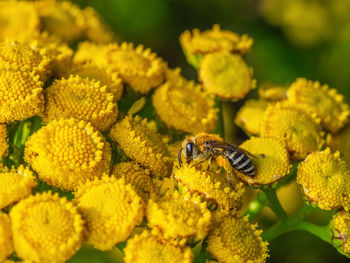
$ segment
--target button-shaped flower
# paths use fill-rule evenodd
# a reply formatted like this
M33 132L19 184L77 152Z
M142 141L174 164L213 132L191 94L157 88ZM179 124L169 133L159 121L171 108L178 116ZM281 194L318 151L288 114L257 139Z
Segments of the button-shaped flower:
M2 262L9 256L10 256L13 251L13 245L11 227L10 219L8 215L0 211L0 261Z

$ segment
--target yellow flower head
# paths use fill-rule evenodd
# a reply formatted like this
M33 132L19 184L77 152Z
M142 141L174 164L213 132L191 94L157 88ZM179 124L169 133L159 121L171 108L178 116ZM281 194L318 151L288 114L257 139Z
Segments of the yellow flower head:
M341 252L347 255L350 255L350 239L349 241L350 233L350 214L348 211L344 211L340 210L340 211L336 212L332 219L331 224L331 230L333 234L333 237L332 242L334 246L341 249Z
M165 69L165 82L170 82L179 86L180 86L184 85L187 81L181 74L181 69L179 68L171 69L167 67Z
M0 261L2 262L9 256L10 256L13 251L12 236L10 219L7 214L4 213L0 211Z
M262 119L264 112L268 105L268 102L264 100L249 100L245 102L245 103L240 109L237 114L235 120L235 124L244 129L247 133L257 135L260 133L260 127Z
M290 165L288 152L284 143L279 140L275 138L261 138L253 137L246 141L239 147L247 151L255 157L248 155L248 156L252 161L255 167L255 176L251 177L243 174L237 171L233 171L240 179L250 185L268 185L272 184L277 181L278 181L290 172L291 165Z
M192 193L198 193L203 196L207 200L213 202L222 208L232 210L238 211L241 207L242 203L242 198L244 191L242 183L231 182L231 185L227 178L223 175L210 171L203 171L190 166L183 164L182 167L175 169L174 174L175 179L179 182Z
M90 61L85 63L75 63L69 73L74 75L78 75L82 78L88 78L91 80L95 80L99 81L101 85L107 87L107 92L112 93L116 102L121 98L123 91L123 83L117 72L113 72L109 69L104 67L99 67Z
M350 124L348 124L337 133L335 134L328 134L327 138L327 142L332 151L339 151L341 154L343 159L347 162L348 166L350 166Z
M157 89L153 95L153 105L161 119L168 127L194 134L201 132L210 132L215 129L217 120L217 109L213 107L215 104L214 100L201 91L201 85L195 85L194 82L185 81L182 85L177 85L177 83L171 82L167 82Z
M7 141L7 132L6 125L4 124L0 124L0 159L1 161L2 157L7 155L8 144Z
M3 41L6 37L20 39L28 39L34 35L39 33L39 18L37 13L31 2L22 1L0 1L0 18L1 16L0 25L0 42Z
M17 120L21 120L29 118L41 113L44 109L43 83L40 81L40 77L32 72L7 70L0 70L0 99L1 103L0 108L0 123L11 122Z
M75 194L74 200L86 223L88 232L87 242L93 245L100 250L108 250L117 244L127 239L137 224L140 224L144 215L145 204L130 184L126 184L124 179L118 179L104 175L101 179L97 179L80 186Z
M192 250L188 247L184 247L177 245L172 244L171 242L165 241L163 239L149 231L145 230L140 235L136 235L128 240L125 250L125 257L124 259L126 263L132 263L136 262L143 263L176 263L180 262L185 263L191 263L193 259L193 255Z
M346 164L339 156L339 151L332 155L329 148L325 149L327 150L312 153L308 155L304 162L300 163L298 167L297 178L297 182L301 187L304 194L310 202L315 204L322 209L329 210L337 209L341 207L348 209L350 206L350 171Z
M151 175L149 170L143 168L133 161L125 162L116 164L113 168L112 172L112 176L114 176L119 179L120 178L124 178L126 183L132 185L135 189L139 196L146 202L150 199L156 199L159 195L158 190L152 181Z
M327 85L322 85L322 87L318 81L314 82L301 78L299 78L292 84L288 90L288 100L290 102L309 109L317 113L317 114L321 119L321 123L323 127L330 131L334 133L338 131L346 122L350 114L349 106L343 101L343 96L337 93L336 89L329 89Z
M50 122L28 138L25 147L24 159L39 175L41 179L51 185L67 190L73 190L80 184L97 177L101 177L103 173L109 173L110 168L111 154L110 145L105 140L103 136L92 127L88 122L71 119L64 120L54 120Z
M240 218L236 218L228 215L217 222L217 224L211 231L208 236L208 250L218 261L225 263L239 263L252 262L256 263L265 262L268 255L267 242L262 241L261 235L262 231L257 229L257 225L251 225L248 220L248 217Z
M54 119L64 118L68 118L72 117L78 119L89 121L97 130L102 131L109 129L116 120L118 110L112 93L108 93L106 86L101 86L100 83L94 80L84 79L77 75L72 75L67 79L63 78L55 81L54 83L45 90L45 97L46 99L45 110L42 117L44 122L48 122Z
M279 85L269 84L265 83L267 84L260 85L258 90L259 96L260 98L268 100L275 101L282 100L287 98L287 92L288 88L287 86Z
M203 239L207 234L209 230L211 222L211 213L207 208L206 202L201 202L200 197L196 197L189 194L179 195L176 191L173 195L169 195L158 201L150 200L148 204L146 214L150 227L157 227L161 230L165 238L189 237L194 236L199 239Z
M158 58L155 53L152 53L150 49L146 49L141 45L134 48L132 43L123 42L121 45L113 44L108 46L105 54L109 65L110 65L113 71L117 71L124 82L137 92L144 94L148 93L151 89L160 85L164 79L164 75L165 65L162 59Z
M108 63L107 54L108 45L105 45L93 43L87 41L79 43L78 48L74 55L73 61L77 64L91 63L96 66L101 68L105 68L109 67Z
M199 77L206 91L210 94L212 94L224 99L240 99L244 98L251 88L255 86L255 82L252 78L252 69L248 67L240 55L232 54L225 52L224 52L205 55L200 64L199 73Z
M320 150L324 143L323 134L319 121L314 114L307 112L296 105L283 102L277 102L279 103L269 105L265 111L261 126L260 135L263 137L273 137L285 141L291 158L296 159L304 159L308 153Z
M0 168L0 209L1 209L13 203L30 195L37 184L35 176L29 168L24 168L22 165L15 169L10 170L6 168Z
M80 247L83 239L83 221L75 206L65 198L60 198L57 194L48 193L37 194L22 200L12 208L10 215L12 226L13 237L15 252L21 258L33 262L64 262L73 256Z
M110 131L109 135L111 139L117 142L121 148L129 158L135 161L140 165L150 170L152 174L158 177L162 177L168 175L170 172L172 167L172 163L166 146L161 135L156 132L149 124L146 119L143 119L138 116L133 117L128 115L122 120L115 124Z
M240 36L232 31L226 30L221 30L219 25L215 24L212 29L202 32L195 28L192 32L186 31L180 35L180 42L186 54L205 54L224 51L243 54L249 51L253 43L253 39L245 35Z
M16 41L8 39L1 43L0 44L0 71L9 70L34 72L40 76L41 80L45 81L49 77L51 73L51 59L45 54L45 50L37 50L31 47L28 43L20 41Z

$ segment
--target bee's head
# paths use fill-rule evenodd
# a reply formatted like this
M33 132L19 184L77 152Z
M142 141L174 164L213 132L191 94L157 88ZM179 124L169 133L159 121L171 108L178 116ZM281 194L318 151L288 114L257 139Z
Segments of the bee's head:
M197 157L199 153L197 146L194 141L193 139L186 139L183 143L181 148L180 148L178 156L178 160L181 167L182 162L181 157L181 153L186 159L187 163L189 163Z

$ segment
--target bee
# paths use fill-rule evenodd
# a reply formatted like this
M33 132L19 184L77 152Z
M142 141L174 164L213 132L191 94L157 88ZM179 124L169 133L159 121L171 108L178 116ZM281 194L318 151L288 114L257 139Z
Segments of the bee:
M230 167L235 169L247 176L254 177L255 175L255 167L252 161L248 156L256 157L255 156L237 146L224 142L219 136L210 134L200 133L195 136L189 137L184 140L180 149L178 153L178 161L180 166L183 164L181 156L184 156L188 164L192 162L196 165L208 161L210 166L210 164L214 158L220 164L219 158L223 158L226 160Z

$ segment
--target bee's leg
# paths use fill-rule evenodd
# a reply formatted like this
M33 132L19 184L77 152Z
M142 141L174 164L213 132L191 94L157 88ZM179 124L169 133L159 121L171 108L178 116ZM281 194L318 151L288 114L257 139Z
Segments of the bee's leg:
M212 157L211 155L208 159L208 163L207 170L208 171L212 165L211 166L212 162Z
M231 171L227 172L227 178L232 189L234 189L232 182L232 175L236 176L236 173L235 175L233 168Z

